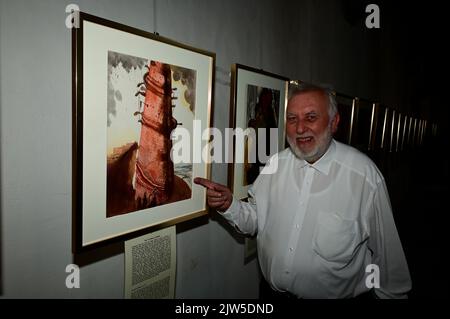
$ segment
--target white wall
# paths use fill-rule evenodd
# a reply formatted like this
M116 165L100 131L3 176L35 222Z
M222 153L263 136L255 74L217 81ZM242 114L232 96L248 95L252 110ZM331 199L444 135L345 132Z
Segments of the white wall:
M197 0L148 1L140 0L122 1L118 0L76 1L40 0L0 0L0 34L1 204L1 249L3 298L123 298L124 257L122 252L81 267L81 288L69 290L65 286L65 265L74 262L71 250L71 39L71 32L65 26L65 6L70 3L77 3L82 11L151 32L155 31L168 38L217 53L217 61L214 125L221 129L228 126L229 102L229 71L231 63L241 63L297 79L334 84L337 89L346 93L372 98L377 96L376 56L372 52L378 43L361 25L351 26L342 18L339 1L298 1L254 0L249 1ZM178 250L177 283L176 296L180 298L256 298L258 294L258 268L256 260L244 266L244 248L241 239L214 217L205 223L178 232L177 239ZM214 165L212 172L213 179L226 184L227 165Z

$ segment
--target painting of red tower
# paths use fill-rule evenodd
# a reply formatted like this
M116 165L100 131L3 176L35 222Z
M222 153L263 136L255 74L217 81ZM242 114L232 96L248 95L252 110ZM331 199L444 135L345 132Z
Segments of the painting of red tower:
M109 51L108 58L108 140L107 173L107 217L111 217L175 202L191 198L192 172L192 165L174 165L170 156L172 146L171 133L179 125L184 125L178 122L174 115L176 109L179 108L178 114L185 123L192 119L196 100L191 98L195 93L195 71L148 59L143 59Z

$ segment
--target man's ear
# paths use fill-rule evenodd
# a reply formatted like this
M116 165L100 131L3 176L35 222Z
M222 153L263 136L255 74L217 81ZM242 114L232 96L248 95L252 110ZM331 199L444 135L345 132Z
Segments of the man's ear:
M337 112L333 119L332 118L331 127L331 131L333 135L336 131L337 131L339 122L340 120L340 116L338 112Z

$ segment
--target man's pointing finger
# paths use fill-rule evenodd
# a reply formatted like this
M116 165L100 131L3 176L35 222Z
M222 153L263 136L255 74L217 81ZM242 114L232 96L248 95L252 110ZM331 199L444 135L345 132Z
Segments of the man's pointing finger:
M194 179L194 183L198 184L205 187L206 188L214 190L215 188L215 183L214 183L209 180L204 178L197 177Z

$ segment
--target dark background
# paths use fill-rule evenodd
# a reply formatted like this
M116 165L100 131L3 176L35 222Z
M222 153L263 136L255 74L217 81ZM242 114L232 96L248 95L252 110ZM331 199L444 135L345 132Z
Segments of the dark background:
M449 193L448 157L446 153L448 148L448 104L447 88L445 88L448 56L444 55L444 46L447 30L444 17L444 9L439 2L384 1L379 3L382 14L379 33L380 43L381 74L380 79L380 101L390 100L401 111L417 117L426 119L438 125L438 135L434 138L428 136L423 145L400 153L392 153L379 160L384 162L383 169L390 193L395 218L410 269L413 285L410 298L448 298L449 281L447 276L446 257L448 249L448 209L446 204ZM348 8L348 19L355 18L354 12L360 12L361 1L346 1ZM392 83L387 87L386 82Z

